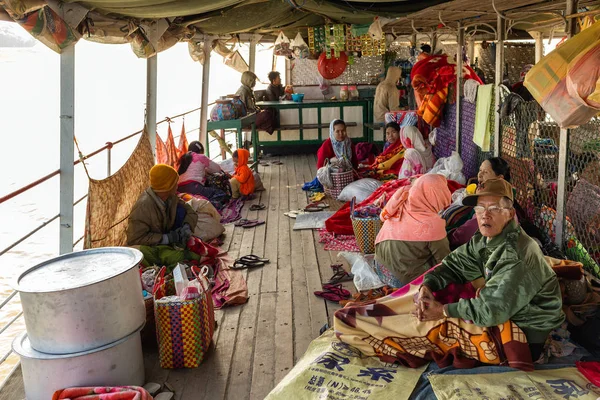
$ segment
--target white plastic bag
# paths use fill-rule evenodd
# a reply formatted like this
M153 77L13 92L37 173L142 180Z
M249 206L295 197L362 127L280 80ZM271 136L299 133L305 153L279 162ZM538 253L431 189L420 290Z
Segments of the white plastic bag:
M289 39L285 35L281 30L275 42L274 49L274 54L277 56L282 56L289 57L292 55L291 44Z
M353 197L356 197L356 202L359 203L363 201L382 185L382 182L375 179L369 178L365 178L353 182L347 185L342 191L339 195L337 199L344 202L351 201Z
M351 272L354 276L354 284L359 291L362 291L379 288L385 286L374 271L374 254L368 255L363 255L362 253L350 252L341 252L337 255L344 257L351 266Z
M309 48L307 44L304 40L299 31L296 36L291 43L291 48L296 58L304 59L309 56Z
M428 174L436 173L445 176L448 180L453 180L461 184L466 184L466 178L462 172L463 164L462 160L457 152L453 151L451 157L441 158L437 160L434 166Z

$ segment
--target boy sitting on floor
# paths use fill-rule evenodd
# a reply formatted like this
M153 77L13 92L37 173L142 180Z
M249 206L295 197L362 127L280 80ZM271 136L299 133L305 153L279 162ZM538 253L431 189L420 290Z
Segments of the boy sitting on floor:
M233 160L235 168L234 174L230 181L232 192L232 198L237 200L241 195L248 196L255 192L255 182L253 174L247 163L250 155L249 151L245 149L238 149L233 154Z

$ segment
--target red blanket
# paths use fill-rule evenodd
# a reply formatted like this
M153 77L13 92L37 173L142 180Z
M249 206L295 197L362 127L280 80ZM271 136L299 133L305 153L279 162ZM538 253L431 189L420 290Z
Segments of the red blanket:
M325 224L327 231L337 234L350 235L354 235L352 224L350 218L350 203L348 202L343 206L332 216L326 220ZM384 193L387 193L387 198L391 198L398 188L405 186L410 184L412 178L408 178L390 181L385 183L366 199L355 207L358 209L367 205L371 204ZM464 187L464 186L452 180L448 180L448 188L452 193L458 189Z

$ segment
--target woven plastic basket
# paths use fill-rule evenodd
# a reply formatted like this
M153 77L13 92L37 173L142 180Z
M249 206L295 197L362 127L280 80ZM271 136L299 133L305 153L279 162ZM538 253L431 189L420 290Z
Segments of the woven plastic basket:
M353 198L351 202L351 211L350 216L352 223L354 233L356 238L357 244L363 254L373 254L375 251L375 241L378 233L382 226L382 222L378 216L374 217L362 218L354 217L355 198Z
M333 185L331 188L325 187L324 188L326 194L336 200L343 188L354 181L354 171L347 171L340 173L331 173L331 178Z

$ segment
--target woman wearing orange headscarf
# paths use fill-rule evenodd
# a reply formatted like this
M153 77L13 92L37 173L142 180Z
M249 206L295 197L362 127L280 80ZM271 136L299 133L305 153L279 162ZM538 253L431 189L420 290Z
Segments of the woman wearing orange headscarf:
M445 221L437 214L451 204L451 194L444 176L436 174L429 174L418 177L410 186L404 186L397 190L385 207L381 214L381 219L384 223L376 239L375 259L393 273L399 281L406 284L421 275L433 266L437 265L450 253L449 244L446 236Z

